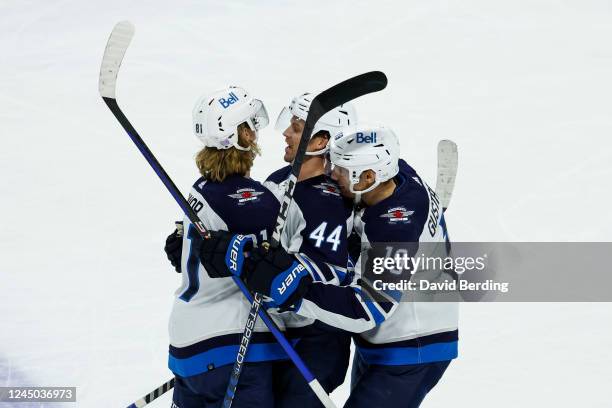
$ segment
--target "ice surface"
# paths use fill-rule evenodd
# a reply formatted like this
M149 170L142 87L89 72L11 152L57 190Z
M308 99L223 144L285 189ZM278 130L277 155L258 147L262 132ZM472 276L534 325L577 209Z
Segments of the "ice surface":
M125 406L170 378L166 365L168 314L178 279L165 258L161 245L180 211L104 104L97 91L99 66L108 35L116 22L129 18L137 31L123 64L116 91L120 105L174 180L186 192L197 174L192 159L199 142L191 135L191 108L198 95L228 84L240 84L263 99L273 117L292 96L307 90L316 92L353 75L373 69L383 70L390 80L387 90L356 102L361 119L389 124L401 136L403 156L434 184L437 140L450 138L459 144L459 173L447 221L455 241L609 241L612 237L610 202L612 107L612 12L609 1L491 0L441 1L295 1L239 2L3 1L0 5L0 180L1 200L0 385L76 385L79 407ZM422 406L514 407L518 406L609 407L608 381L612 376L612 306L605 304L474 304L462 306L460 355ZM264 157L257 160L252 175L259 180L281 165L283 140L271 125L260 134ZM340 405L349 393L346 383L333 397ZM151 406L169 406L167 397Z

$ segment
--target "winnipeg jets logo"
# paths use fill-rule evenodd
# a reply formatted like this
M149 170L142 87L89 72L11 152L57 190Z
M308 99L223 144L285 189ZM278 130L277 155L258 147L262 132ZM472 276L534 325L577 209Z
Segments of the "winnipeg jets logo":
M316 188L320 190L323 195L330 195L339 196L340 194L338 188L335 184L323 182L323 183L313 186Z
M411 222L410 216L415 213L413 211L409 211L404 207L396 207L388 210L387 209L387 213L380 215L381 218L388 218L388 223L392 224L399 223L404 223L406 224Z
M240 189L236 191L236 193L227 195L230 197L236 199L238 204L241 205L245 203L250 201L254 201L258 200L260 195L263 194L263 191L257 191L251 188L243 188L245 189Z

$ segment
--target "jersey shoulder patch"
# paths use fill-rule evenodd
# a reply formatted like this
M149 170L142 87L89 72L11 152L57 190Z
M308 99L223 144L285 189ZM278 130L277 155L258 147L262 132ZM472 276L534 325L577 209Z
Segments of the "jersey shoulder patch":
M371 242L409 242L418 241L427 220L429 211L429 195L415 171L403 172L400 167L400 172L395 179L398 185L392 196L371 207L365 209L362 219L365 223L366 233Z
M314 177L301 181L296 185L296 189L298 188L304 192L308 192L308 194L315 194L322 197L341 197L340 191L339 187L335 181L329 177L325 175L320 175L315 177Z
M321 182L311 185L311 189L312 188L319 192L321 196L329 196L340 197L340 191L338 185L334 182L330 180L321 180Z
M294 198L297 204L300 208L309 207L317 212L323 217L327 214L331 216L333 213L337 216L342 215L345 219L351 215L353 206L352 200L344 198L341 194L339 187L336 182L326 175L321 175L298 182L295 189Z
M260 183L249 178L235 175L227 177L223 182L212 182L199 179L194 186L214 212L218 214L227 225L230 230L241 232L251 230L262 223L266 225L273 225L273 221L278 213L279 203L272 193Z

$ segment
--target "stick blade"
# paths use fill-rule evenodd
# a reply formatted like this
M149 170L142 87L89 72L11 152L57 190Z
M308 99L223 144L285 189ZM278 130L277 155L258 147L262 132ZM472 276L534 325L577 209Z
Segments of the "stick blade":
M104 53L101 66L99 80L99 89L100 95L104 98L116 98L115 94L117 78L121 63L128 47L134 35L135 29L133 24L128 21L121 21L115 25L109 37Z
M458 162L458 149L456 143L450 140L440 140L438 144L438 166L436 186L436 193L440 199L443 209L448 208L452 196L457 172Z
M380 71L373 71L355 76L333 86L317 95L312 102L309 112L314 109L313 115L318 115L319 117L338 106L364 95L382 90L386 88L388 81L386 75Z
M280 236L285 224L288 209L293 199L293 192L299 176L305 153L315 125L324 114L335 108L361 96L384 89L387 84L387 76L381 71L372 71L348 79L331 87L315 96L311 103L294 160L292 164L291 173L285 192L270 244L271 248L276 248L280 243Z

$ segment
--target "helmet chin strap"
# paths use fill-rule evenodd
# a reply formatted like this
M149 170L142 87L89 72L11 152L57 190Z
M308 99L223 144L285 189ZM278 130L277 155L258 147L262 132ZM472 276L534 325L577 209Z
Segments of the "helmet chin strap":
M355 180L351 180L351 182L349 185L349 191L355 195L354 202L357 205L361 203L362 199L362 195L375 189L380 183L378 179L378 177L373 184L365 190L361 190L357 191L353 188L355 184L351 183Z
M239 137L240 139L239 135L237 139L233 144L232 142L232 146L238 150L243 151L251 151L251 145L244 147L239 144ZM257 141L258 137L258 132L247 120L247 123L251 131L255 133L255 141Z
M249 151L251 150L251 146L246 147L240 146L240 144L238 143L234 143L233 146L235 148L238 150L243 151Z
M307 151L305 154L309 156L314 156L325 155L328 153L329 149L330 148L326 145L324 148L316 151Z
M305 152L305 155L309 156L313 156L326 155L329 151L329 140L324 147L322 149L314 151L309 151Z

